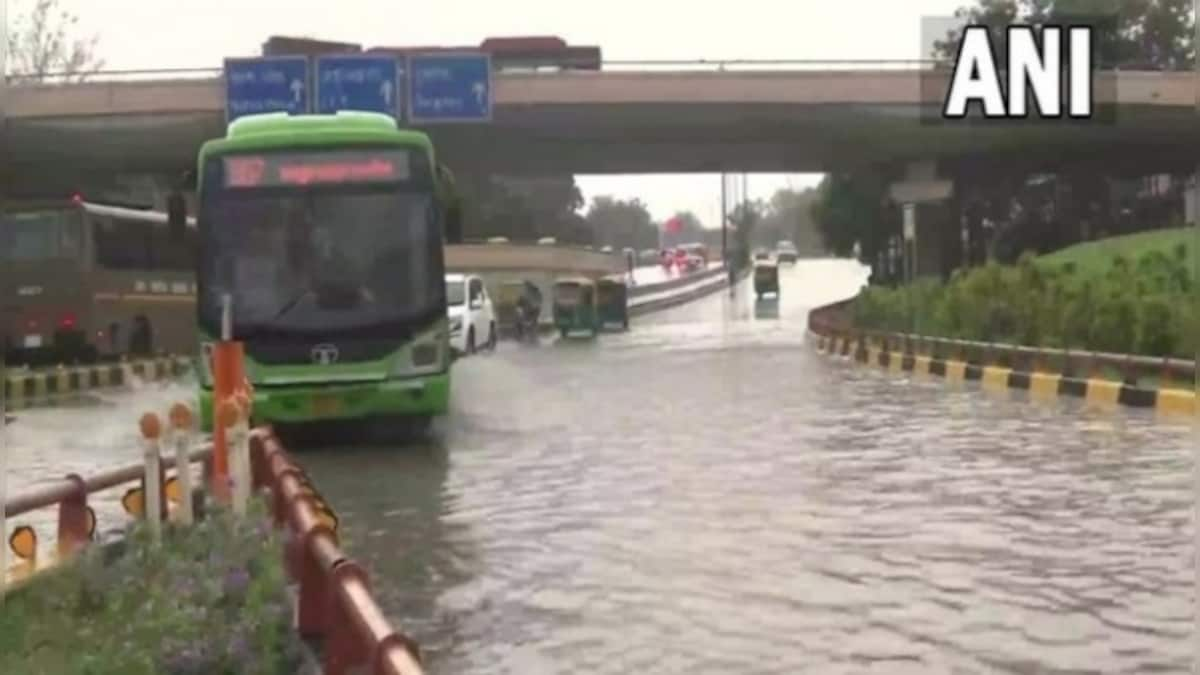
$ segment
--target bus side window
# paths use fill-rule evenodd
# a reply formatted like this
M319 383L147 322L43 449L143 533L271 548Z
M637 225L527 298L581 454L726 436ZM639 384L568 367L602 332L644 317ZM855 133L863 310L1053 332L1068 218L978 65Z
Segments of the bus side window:
M193 269L194 265L192 254L198 243L195 228L186 228L182 239L171 233L169 227L156 225L151 226L150 265L154 270L187 271Z
M119 270L146 269L151 266L149 246L149 225L138 221L123 221L107 216L95 215L96 225L94 229L97 263L102 267Z

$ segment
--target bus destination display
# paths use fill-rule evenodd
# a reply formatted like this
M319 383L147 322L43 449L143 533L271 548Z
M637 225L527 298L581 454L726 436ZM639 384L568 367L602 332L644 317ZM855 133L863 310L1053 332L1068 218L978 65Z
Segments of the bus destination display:
M347 183L391 183L407 180L410 174L408 153L404 150L374 150L366 152L361 151L308 153L293 153L231 156L223 158L226 188L252 188Z

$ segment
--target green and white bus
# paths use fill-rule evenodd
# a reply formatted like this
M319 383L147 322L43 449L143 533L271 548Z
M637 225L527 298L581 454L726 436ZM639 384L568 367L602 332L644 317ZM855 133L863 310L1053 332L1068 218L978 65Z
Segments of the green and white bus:
M220 337L225 297L231 298L232 338L244 343L246 373L254 387L254 421L278 424L388 417L424 425L448 409L451 353L449 348L444 276L444 238L455 242L460 235L457 198L450 173L437 164L430 139L423 133L399 129L393 118L373 113L344 112L333 115L290 116L281 113L244 117L229 125L226 137L204 143L198 158L198 211L197 320L199 335L200 410L205 431L212 429L212 343Z

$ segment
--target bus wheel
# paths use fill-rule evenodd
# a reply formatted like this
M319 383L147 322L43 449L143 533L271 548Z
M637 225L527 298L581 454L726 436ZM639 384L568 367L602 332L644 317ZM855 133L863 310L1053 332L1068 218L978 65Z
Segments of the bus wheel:
M476 348L474 328L472 326L468 332L466 347L466 354L470 355L476 353Z

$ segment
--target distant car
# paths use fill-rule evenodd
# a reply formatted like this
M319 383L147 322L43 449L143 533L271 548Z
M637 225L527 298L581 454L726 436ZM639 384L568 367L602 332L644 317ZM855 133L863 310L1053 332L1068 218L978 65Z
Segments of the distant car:
M779 263L796 263L798 259L798 254L796 250L792 249L781 249L776 252L776 258Z
M604 245L600 250L604 253L612 253L614 249L611 245Z
M543 237L537 240L537 245L557 245L557 240L553 237Z
M698 255L692 254L687 256L685 262L687 271L691 272L700 270L704 268L705 264L704 258Z
M450 325L450 347L457 353L466 355L473 354L481 344L493 350L497 340L496 321L493 303L481 278L474 275L448 274L445 278L447 301L447 313Z
M771 251L764 249L757 249L754 253L754 260L759 261L767 261L771 260Z
M494 236L496 237L491 237L486 240L488 244L505 244L509 243L509 239L507 237L499 236Z

